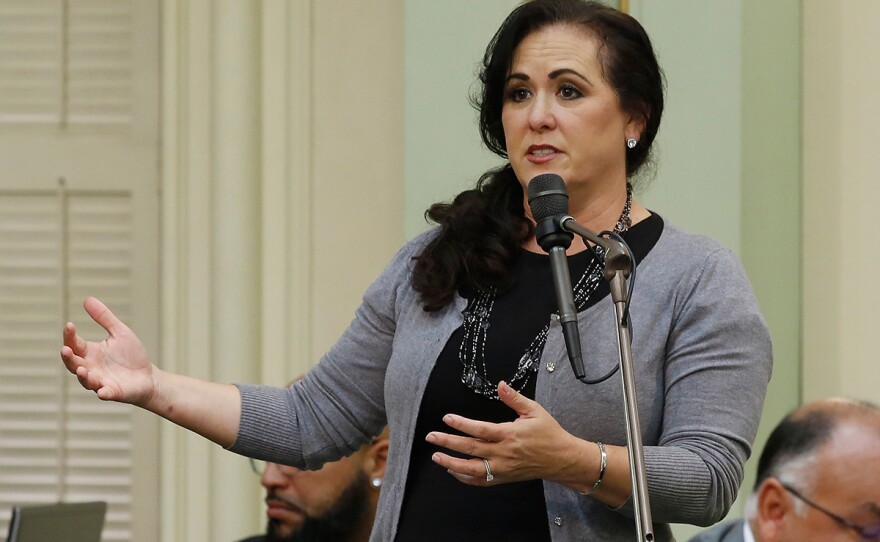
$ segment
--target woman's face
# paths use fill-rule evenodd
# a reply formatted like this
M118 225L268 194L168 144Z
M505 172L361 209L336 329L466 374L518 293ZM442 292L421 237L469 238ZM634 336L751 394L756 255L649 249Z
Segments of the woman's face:
M534 176L543 173L557 173L565 180L571 200L577 201L579 196L588 198L597 191L623 187L626 178L625 143L628 137L639 138L639 125L621 109L615 90L605 81L598 55L599 41L580 29L572 26L550 26L533 32L525 37L515 51L505 90L502 112L502 120L509 160L524 189Z

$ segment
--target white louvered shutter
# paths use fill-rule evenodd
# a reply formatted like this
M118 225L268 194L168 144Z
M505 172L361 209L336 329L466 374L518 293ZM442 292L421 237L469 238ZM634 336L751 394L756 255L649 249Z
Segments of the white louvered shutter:
M106 500L109 504L104 540L130 540L132 474L131 407L99 402L63 370L58 357L59 328L69 316L87 336L103 337L95 324L86 321L77 301L87 295L98 295L112 305L122 319L129 319L131 308L131 224L130 197L124 195L72 194L65 198L50 194L25 195L8 193L0 195L0 320L0 448L0 497L5 521L12 504L70 501Z
M131 54L133 25L131 0L0 0L0 122L28 124L127 125L131 122L132 98Z
M0 295L0 541L4 542L11 508L15 504L100 500L109 502L103 541L153 541L158 528L156 493L158 447L156 421L135 415L133 407L100 401L64 369L58 354L62 324L71 319L86 337L98 341L106 334L86 316L80 303L89 294L103 299L121 319L134 325L149 346L155 346L157 332L158 230L158 0L0 0Z
M131 120L131 102L132 90L130 67L132 32L131 8L128 1L110 0L71 0L68 13L67 82L68 97L67 104L68 122L75 124L96 124L127 125Z
M63 86L61 9L57 0L3 0L0 4L0 122L45 123L59 122Z

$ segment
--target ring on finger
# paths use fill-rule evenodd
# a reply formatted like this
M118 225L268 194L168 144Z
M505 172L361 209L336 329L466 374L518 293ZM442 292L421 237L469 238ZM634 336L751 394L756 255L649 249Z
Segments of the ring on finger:
M494 477L491 471L488 459L482 459L482 460L484 464L486 473L486 482L490 482L493 481Z

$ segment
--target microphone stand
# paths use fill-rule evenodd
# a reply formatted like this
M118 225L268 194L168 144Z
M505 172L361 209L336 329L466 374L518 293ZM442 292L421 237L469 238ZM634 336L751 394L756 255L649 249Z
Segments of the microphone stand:
M612 300L615 306L618 335L620 370L622 378L629 461L632 481L634 512L638 541L653 542L654 536L644 462L644 457L637 404L637 395L633 372L632 351L632 339L626 310L628 303L628 295L627 282L634 264L625 245L620 241L602 237L576 223L573 217L562 214L559 219L559 225L563 230L575 233L584 239L602 247L605 252L605 265L603 273L605 280L609 282Z

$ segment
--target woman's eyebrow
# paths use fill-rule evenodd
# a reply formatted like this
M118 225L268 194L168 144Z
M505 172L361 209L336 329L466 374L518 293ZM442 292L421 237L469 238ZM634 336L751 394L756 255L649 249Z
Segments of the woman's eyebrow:
M571 74L587 83L588 85L593 86L592 82L585 76L575 70L568 68L561 68L550 72L549 77L552 80L566 74ZM518 80L527 81L531 78L526 74L517 72L509 75L505 80L505 84L514 79Z
M523 73L511 73L505 80L505 84L507 84L510 80L515 79L524 81L528 81L530 79L529 76Z
M593 86L592 82L585 76L575 70L568 68L561 68L551 72L549 75L550 79L554 79L562 75L566 74L570 74L575 76L581 79L591 86Z

